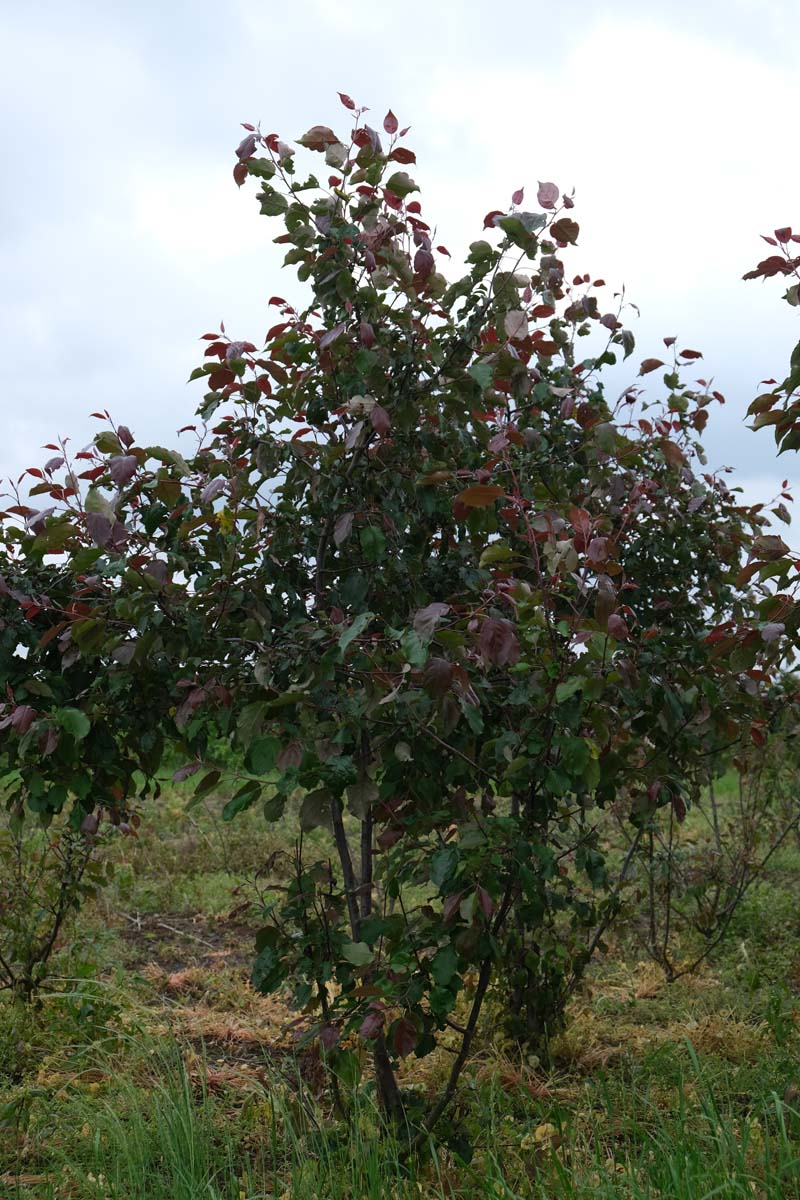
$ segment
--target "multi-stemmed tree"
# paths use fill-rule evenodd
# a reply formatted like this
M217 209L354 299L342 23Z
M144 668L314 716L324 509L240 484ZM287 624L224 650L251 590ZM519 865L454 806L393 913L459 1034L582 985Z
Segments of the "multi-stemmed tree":
M603 301L605 284L567 269L566 259L579 234L571 198L544 182L530 211L517 191L508 210L491 211L459 277L451 282L410 172L416 159L391 111L378 131L345 95L349 131L314 126L297 143L318 161L317 175L300 173L292 146L249 125L236 153L235 182L255 181L262 213L281 222L280 242L310 295L302 310L273 296L276 319L262 345L206 333L206 363L192 374L205 383L191 454L141 444L109 419L81 462L51 461L36 478L49 510L12 505L4 521L10 560L27 580L57 555L56 592L31 616L36 633L24 671L8 674L4 748L29 799L36 771L44 776L39 809L77 797L78 809L120 806L154 774L168 743L184 755L178 774L203 795L222 782L214 746L226 738L238 753L238 782L224 815L261 803L267 821L286 820L293 849L275 863L275 901L265 913L252 980L265 991L289 985L339 1077L357 1066L349 1032L372 1046L379 1101L395 1117L404 1109L395 1066L404 1055L428 1053L448 1026L461 1037L448 1082L423 1119L431 1129L453 1095L490 989L516 1035L543 1045L619 905L622 886L655 811L667 807L680 822L718 749L761 732L758 696L780 651L780 598L758 614L749 603L747 561L772 562L785 548L706 465L698 439L720 394L683 376L700 355L667 339L666 360L644 359L638 374L661 373L660 398L647 402L637 385L612 402L604 395L603 368L634 351L618 298ZM29 703L25 682L41 669L68 710L67 733L92 752L81 765L92 786L73 787L72 740L62 740L42 759L41 740L59 716ZM600 841L599 811L613 806L630 832L610 870ZM29 603L10 584L5 607Z

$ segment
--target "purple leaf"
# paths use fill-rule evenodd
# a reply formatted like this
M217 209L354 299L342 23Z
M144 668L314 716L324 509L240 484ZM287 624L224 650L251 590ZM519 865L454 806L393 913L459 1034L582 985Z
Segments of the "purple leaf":
M177 769L173 774L172 778L174 782L182 782L200 771L203 764L196 762L191 762Z
M112 530L112 524L106 517L98 513L87 513L85 518L87 531L97 546L102 547L107 546Z
M432 636L440 618L450 612L450 606L441 602L434 602L414 613L413 628L420 638L428 641Z
M226 481L221 478L216 478L207 484L201 493L200 499L201 503L209 503L218 497L225 489Z
M379 1009L372 1009L365 1017L359 1028L359 1036L365 1040L372 1040L378 1037L382 1031L384 1026L384 1015Z
M236 150L237 157L241 160L251 157L254 152L257 143L254 134L249 134L240 143Z
M370 421L374 429L381 437L385 437L389 433L391 426L391 420L388 411L380 405L375 404L370 412Z
M341 515L337 520L334 526L333 533L334 542L338 547L348 538L351 532L353 523L354 515L351 511Z
M322 1029L320 1033L320 1041L325 1051L330 1051L337 1045L340 1039L340 1032L333 1025L327 1024Z
M119 488L124 487L130 480L136 471L138 464L137 456L129 455L124 456L115 456L110 459L109 466L111 475L115 485Z
M452 684L454 667L452 663L439 657L432 657L426 663L423 672L423 686L428 694L435 698L440 698L448 692Z
M322 350L326 349L342 335L345 327L344 323L341 323L323 334L320 339L319 346Z
M499 666L511 666L520 659L520 648L513 624L508 619L489 617L483 621L479 638L480 653L484 663Z
M18 705L13 711L11 717L11 726L15 731L21 735L28 731L36 716L36 712L30 705Z
M417 1045L418 1039L417 1027L409 1017L404 1016L394 1023L392 1039L395 1051L399 1056L404 1057L411 1053Z
M542 208L549 209L555 208L559 197L559 189L553 182L540 182L538 187L537 196L537 201Z

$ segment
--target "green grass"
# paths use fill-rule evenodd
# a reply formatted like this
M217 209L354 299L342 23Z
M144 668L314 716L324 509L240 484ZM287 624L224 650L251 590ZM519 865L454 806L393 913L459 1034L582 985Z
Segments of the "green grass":
M768 876L750 890L721 945L697 974L669 984L644 955L632 925L617 930L609 954L594 966L556 1044L550 1071L514 1057L489 1013L444 1144L410 1163L403 1162L403 1138L382 1127L367 1081L353 1091L351 1123L334 1120L324 1093L321 1068L313 1050L294 1051L281 1004L254 995L247 985L256 872L280 842L280 834L250 812L225 825L213 801L185 816L182 796L168 795L137 841L119 839L115 881L86 912L56 961L59 977L37 1011L0 1001L0 1195L38 1200L256 1200L454 1197L550 1200L743 1197L800 1199L800 1037L800 849L792 839L770 863ZM449 1063L444 1052L406 1068L405 1086L434 1091Z
M773 1093L742 1114L718 1099L693 1051L688 1050L689 1070L677 1080L673 1119L665 1123L661 1107L644 1092L633 1091L623 1106L610 1079L585 1086L582 1114L562 1105L521 1119L508 1114L505 1095L492 1087L476 1099L483 1130L470 1165L441 1149L408 1166L402 1162L402 1141L383 1128L367 1096L358 1096L355 1118L348 1128L321 1122L311 1100L306 1113L285 1081L276 1078L268 1090L212 1094L203 1078L208 1062L201 1057L191 1072L174 1044L147 1055L142 1046L128 1047L130 1073L92 1094L75 1086L64 1095L46 1130L57 1140L48 1169L59 1183L37 1185L36 1195L56 1200L63 1195L150 1200L264 1200L268 1197L335 1200L466 1196L582 1200L591 1197L692 1200L744 1196L776 1200L800 1196L800 1112ZM98 1055L97 1062L108 1073L114 1063Z

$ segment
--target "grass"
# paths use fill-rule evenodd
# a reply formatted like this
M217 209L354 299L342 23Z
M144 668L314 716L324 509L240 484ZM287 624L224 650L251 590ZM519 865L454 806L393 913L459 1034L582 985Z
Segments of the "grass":
M223 825L211 802L186 818L181 797L171 796L137 842L120 841L115 882L81 918L79 936L60 950L56 985L36 1012L0 1002L0 1196L42 1200L256 1200L453 1197L553 1200L744 1197L800 1199L800 1084L797 989L800 985L800 853L792 842L773 858L767 878L750 890L724 942L697 973L667 985L659 969L643 958L632 929L622 928L572 1004L566 1031L556 1042L550 1071L514 1056L489 1016L465 1081L449 1144L404 1165L401 1142L382 1126L368 1084L353 1089L350 1125L329 1119L317 1051L295 1044L290 1015L278 999L254 995L247 981L252 936L250 900L260 863L279 845L253 813ZM435 1089L448 1065L444 1052L407 1066L403 1085L423 1092Z

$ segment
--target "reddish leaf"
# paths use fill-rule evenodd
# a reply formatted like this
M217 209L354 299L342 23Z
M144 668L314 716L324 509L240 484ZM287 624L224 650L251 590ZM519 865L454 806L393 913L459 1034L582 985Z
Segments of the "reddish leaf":
M559 196L559 189L553 182L540 182L538 187L537 196L537 201L542 208L548 209L552 209L556 206Z
M330 1024L326 1024L320 1032L320 1041L324 1050L327 1052L331 1050L337 1045L340 1040L340 1031L334 1026Z
M127 456L115 456L110 459L109 463L109 467L112 478L116 486L120 488L124 487L130 480L133 476L138 466L138 460L134 455Z
M86 837L92 837L97 833L99 826L99 817L94 813L89 813L84 818L79 829Z
M480 884L476 889L476 897L479 905L484 915L488 919L491 917L494 910L494 902L491 896Z
M341 323L324 333L320 339L319 346L323 350L327 348L343 334L345 326L344 323Z
M422 678L425 691L434 698L441 698L451 689L454 669L453 664L444 659L438 657L434 657L429 659L425 665Z
M661 441L661 449L668 464L674 468L679 468L685 465L686 459L680 447L674 442L666 438Z
M233 372L226 368L212 372L208 377L210 387L214 391L218 391L234 382L235 378Z
M379 1009L374 1008L369 1011L359 1027L359 1036L365 1040L372 1040L378 1037L384 1029L384 1015Z
M311 150L315 151L324 152L329 146L339 142L339 140L335 133L329 128L324 126L319 125L311 128L297 140L299 144Z
M333 538L336 546L340 546L350 535L352 528L354 517L353 512L346 512L336 520L333 531Z
M422 640L430 640L441 617L447 615L450 611L450 606L442 602L433 602L416 612L413 619L413 628Z
M416 163L416 156L414 152L404 147L396 147L389 156L389 160L405 165Z
M241 141L236 150L237 157L242 161L252 156L256 146L256 137L251 133Z
M789 548L779 535L761 535L754 540L754 551L762 559L769 562L778 560L784 555L789 553Z
M456 499L467 508L477 508L488 507L498 498L504 495L504 489L497 485L483 484L476 484L459 493Z
M276 766L283 772L301 765L303 754L302 748L298 742L294 741L287 744L278 754L276 760Z
M679 356L689 359L697 359L703 357L702 353L698 351L689 349L679 351Z
M479 640L479 649L484 663L499 666L511 666L520 659L520 646L512 622L504 618L487 617L482 623Z
M385 437L389 433L391 426L391 421L390 416L386 409L376 403L371 410L369 416L373 428L381 437Z
M425 279L435 270L435 262L433 256L429 250L423 247L416 252L414 260L414 269L415 273Z
M524 188L520 188L512 193L512 202L516 207L522 203L524 196Z
M608 617L607 626L608 631L616 640L626 640L629 635L627 624L619 614L613 613Z
M416 1025L409 1017L404 1016L395 1022L392 1028L392 1039L395 1052L401 1057L405 1057L413 1051L418 1041L418 1033Z
M589 543L587 551L587 565L594 568L604 565L608 562L610 555L608 538L604 537L594 537Z
M182 782L197 773L202 769L202 763L195 762L191 762L176 770L173 774L172 778L174 782Z
M390 109L383 121L384 130L389 134L392 135L397 132L399 125L397 119Z
M356 109L356 104L349 95L339 92L338 94L341 101L345 108L352 110Z
M11 726L15 731L21 735L28 731L36 716L36 712L30 705L17 705L11 715Z
M781 256L771 256L766 259L761 261L758 266L745 274L742 279L748 280L761 277L766 278L781 274L786 275L791 274L793 269L791 261Z
M90 536L97 546L102 547L107 545L111 537L112 525L110 520L104 516L98 513L87 513L85 518L87 530Z
M233 167L233 177L238 187L241 187L247 179L248 172L247 163L240 161Z
M522 310L513 310L506 313L504 319L504 329L509 339L514 340L522 340L528 336L528 323L527 314Z
M641 362L639 374L641 376L645 375L655 370L664 365L663 361L655 358L647 358Z
M208 483L203 489L200 496L200 500L203 504L212 502L215 499L225 490L226 482L223 478L216 478Z
M569 218L561 218L550 226L550 234L559 241L565 243L575 244L580 231L578 223Z

